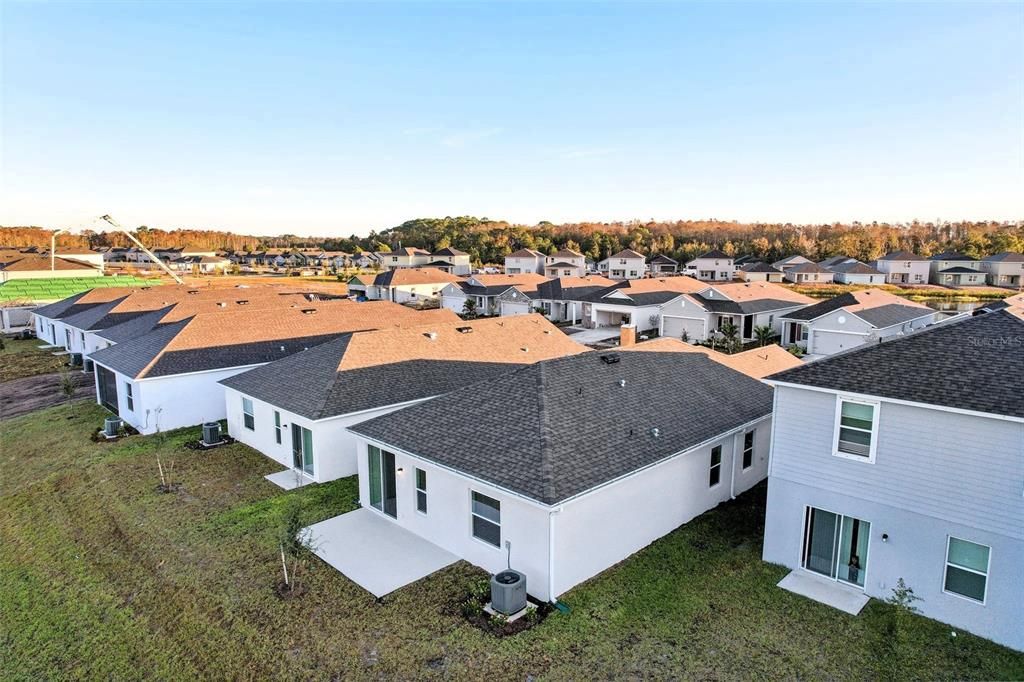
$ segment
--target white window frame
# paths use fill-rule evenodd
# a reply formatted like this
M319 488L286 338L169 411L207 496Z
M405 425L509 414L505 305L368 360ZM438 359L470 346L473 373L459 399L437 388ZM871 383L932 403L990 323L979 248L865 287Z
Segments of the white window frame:
M992 553L992 547L982 543L950 535L947 535L947 540L945 549L944 566L942 581L942 592L949 595L968 601L974 604L986 605L990 573ZM988 549L988 558L984 575L977 570L954 564L954 568L979 575L983 575L985 579L985 587L983 597L980 601L969 596L960 593L947 590L946 585L948 569L950 567L949 554L949 550L952 538L960 541L986 548Z
M255 423L254 406L252 400L242 395L242 400L243 428L255 432ZM252 426L249 426L246 422L246 417L251 417ZM247 402L250 411L246 412L246 406Z
M724 457L723 453L724 449L722 445L720 444L712 447L709 453L709 489L715 488L722 484L722 465ZM710 482L711 473L717 470L718 480L714 483ZM714 455L716 450L718 450L718 462L714 464Z
M501 500L490 495L471 489L469 491L469 512L470 510L469 525L470 537L475 541L489 548L500 550L502 537L501 508ZM497 522L475 513L473 509L473 497L474 493L496 501L499 505L499 521ZM498 528L499 542L497 546L487 540L475 535L473 524L473 517L478 517L484 522L496 525Z
M427 496L427 471L418 467L414 467L414 486L416 494L415 504L416 512L424 515L428 515L429 503ZM419 484L419 477L422 472L424 484L422 489ZM424 509L420 509L420 500L421 495L422 495Z
M126 399L126 406L128 410L134 412L134 402L133 387L131 383L126 381L124 382Z
M836 400L832 452L833 456L860 462L869 463L875 462L879 429L880 411L880 402L847 397L839 394ZM839 445L842 410L842 405L847 402L871 406L873 410L872 427L870 432L871 438L868 455L864 456L844 452L839 450ZM862 431L864 430L856 427L843 427Z
M746 471L753 467L754 459L754 455L756 443L756 429L747 431L743 434L744 440L744 446L741 452L741 470ZM746 440L747 436L750 436L750 446L749 450L750 454L750 464L744 466L744 464L748 450L746 447Z

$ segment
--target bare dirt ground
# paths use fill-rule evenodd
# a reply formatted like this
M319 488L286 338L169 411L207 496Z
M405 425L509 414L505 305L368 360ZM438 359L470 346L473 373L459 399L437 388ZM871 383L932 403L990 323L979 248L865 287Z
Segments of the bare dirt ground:
M66 402L66 398L60 389L60 374L53 373L22 378L0 383L0 421ZM76 370L71 373L77 384L74 400L83 400L93 397L94 393L93 375L80 372Z

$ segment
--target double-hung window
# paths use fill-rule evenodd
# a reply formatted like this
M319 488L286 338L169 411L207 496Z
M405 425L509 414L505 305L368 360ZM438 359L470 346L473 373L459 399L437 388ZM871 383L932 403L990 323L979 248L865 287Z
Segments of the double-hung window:
M839 456L868 461L873 461L875 449L878 404L840 399L837 420L835 454Z
M474 491L471 498L472 510L472 536L496 547L500 547L500 524L501 518L499 501Z
M134 411L134 405L133 386L130 382L125 382L126 396L126 406L129 411Z
M744 434L744 439L742 455L742 469L749 469L752 465L753 460L754 444L755 431L750 431Z
M275 439L277 444L282 444L282 436L281 419L280 412L275 410L274 413L274 423Z
M710 456L709 483L709 487L713 487L719 484L721 479L722 451L722 446L718 445L712 448Z
M254 431L255 429L255 421L254 417L253 404L251 399L242 396L243 424L246 429Z
M416 500L416 505L417 511L427 514L427 489L426 472L416 467L415 472Z
M955 594L983 603L985 602L990 555L990 547L949 536L948 540L944 584L944 591Z

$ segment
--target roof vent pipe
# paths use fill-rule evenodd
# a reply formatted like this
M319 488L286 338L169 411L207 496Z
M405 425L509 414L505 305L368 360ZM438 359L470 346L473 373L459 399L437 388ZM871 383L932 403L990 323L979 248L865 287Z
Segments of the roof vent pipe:
M626 383L625 379L621 379L618 381L618 385L621 387L625 387Z

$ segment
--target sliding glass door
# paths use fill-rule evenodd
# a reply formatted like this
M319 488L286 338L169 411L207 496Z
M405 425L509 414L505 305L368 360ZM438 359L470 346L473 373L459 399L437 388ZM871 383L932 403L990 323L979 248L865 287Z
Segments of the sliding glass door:
M393 518L397 518L397 489L395 459L395 455L390 452L381 450L374 446L368 446L369 493L371 506Z
M867 566L870 523L856 518L836 514L808 506L805 517L803 568L837 580L862 587Z
M310 430L295 424L291 425L292 434L293 468L302 472L313 477L314 471L312 444L312 434Z

